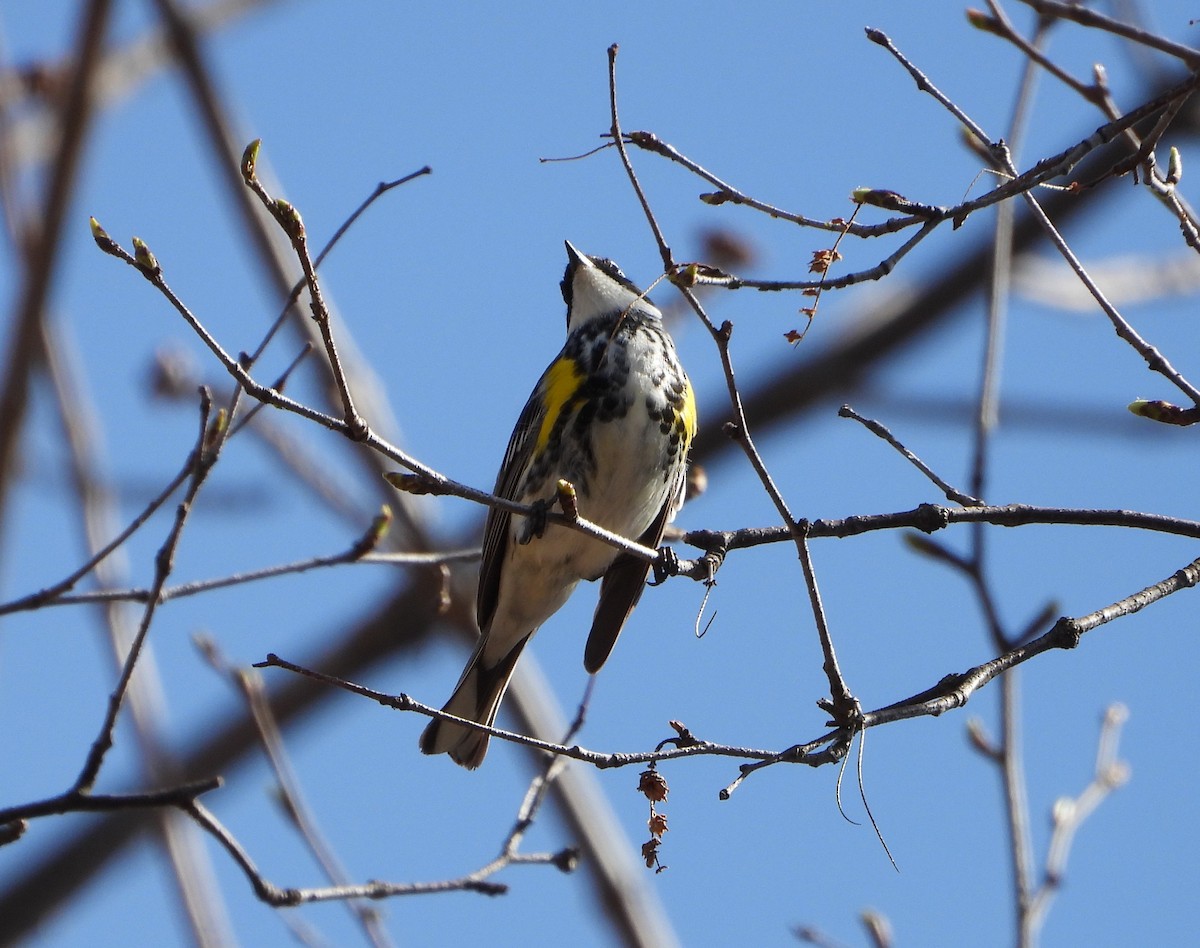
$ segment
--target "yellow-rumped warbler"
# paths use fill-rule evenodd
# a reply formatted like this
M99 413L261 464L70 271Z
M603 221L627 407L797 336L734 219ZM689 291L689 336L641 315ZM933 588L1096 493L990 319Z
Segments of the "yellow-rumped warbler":
M654 548L683 500L688 450L696 428L695 397L658 310L609 260L582 255L567 241L568 264L560 287L567 306L567 343L539 381L515 425L493 493L522 503L546 505L555 497L560 478L574 486L580 517ZM645 586L650 564L570 528L551 524L538 536L525 517L492 508L486 520L477 601L480 641L443 711L491 726L519 656L534 632L565 603L580 580L604 579L583 659L589 674L600 670ZM458 763L473 770L481 764L490 741L487 733L436 719L424 730L419 744L424 754L448 753Z

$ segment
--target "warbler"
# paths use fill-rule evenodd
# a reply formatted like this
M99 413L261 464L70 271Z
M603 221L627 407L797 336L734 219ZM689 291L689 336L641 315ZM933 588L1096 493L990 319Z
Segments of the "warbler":
M560 288L566 305L567 335L565 346L543 374L520 415L509 442L494 488L495 495L547 510L564 480L574 488L579 516L648 547L656 547L683 500L689 446L697 428L693 390L658 310L611 260L587 256L566 242L568 262ZM646 584L650 563L570 528L490 507L485 526L476 607L481 638L444 710L460 718L492 725L518 659L534 632L567 601L580 580L603 580L584 654L584 667L592 675L602 667ZM459 764L473 770L483 761L490 739L485 732L435 718L422 733L419 746L425 754L447 753Z

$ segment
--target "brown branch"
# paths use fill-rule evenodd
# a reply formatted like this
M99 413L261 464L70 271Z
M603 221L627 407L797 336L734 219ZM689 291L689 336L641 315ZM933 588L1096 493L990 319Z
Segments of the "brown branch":
M1154 346L1145 341L1119 313L1089 276L1029 189L1022 189L1020 193L1055 246L1111 321L1118 335L1143 357L1151 370L1160 373L1200 406L1200 390L1187 381ZM938 90L921 71L902 54L885 34L876 30L868 30L868 37L888 50L915 79L920 89L930 94L952 114L979 142L1000 169L1013 177L1013 181L1019 180L1008 146L1003 141L995 142L961 109ZM1200 69L1171 90L1143 106L1128 113L1118 122L1111 122L1090 137L1089 141L1099 136L1104 140L1111 140L1111 135L1132 126L1131 117L1146 118L1165 110L1170 111L1200 87ZM1011 182L993 192L999 192L1010 186ZM1046 164L1045 160L1034 167L1039 168ZM1134 158L1141 154L1140 148Z
M823 666L829 681L831 700L827 708L839 721L852 719L856 714L856 703L840 670L822 602L807 540L807 525L794 517L768 470L752 439L736 381L729 344L733 326L728 320L717 329L681 273L675 273L670 251L627 154L619 120L616 87L616 57L618 48L615 43L608 51L611 119L611 133L624 167L658 243L666 272L673 275L673 281L690 306L708 330L717 347L735 420L725 430L742 448L762 485L787 527L797 548L824 657Z
M93 113L93 87L112 8L111 0L90 0L81 16L70 83L62 104L54 163L46 178L46 192L28 240L24 274L11 323L10 338L5 347L7 361L0 373L0 443L0 526L16 467L16 459L28 401L29 386L36 357L40 324L60 258L64 218L73 194L85 139Z
M903 444L895 438L887 428L878 422L860 415L848 405L843 405L838 412L838 416L856 420L874 434L887 442L937 486L950 501L965 506L984 506L982 501L960 491L948 484Z
M1102 30L1133 41L1148 48L1157 50L1179 59L1192 69L1200 69L1200 50L1174 42L1162 36L1104 15L1078 3L1066 3L1053 0L1019 0L1043 16L1072 21L1084 26Z
M198 638L196 643L211 666L228 680L241 696L257 731L259 740L276 780L279 804L332 884L336 886L350 885L349 875L319 827L302 791L285 746L282 732L271 707L262 677L255 669L234 666L221 655L215 643L208 638ZM375 909L360 900L346 900L347 909L362 928L365 938L377 948L393 944Z
M742 766L742 776L721 793L725 799L750 772L780 763L802 763L814 767L841 761L852 732L925 716L938 716L966 705L976 692L1005 672L1051 650L1077 648L1083 635L1111 621L1134 613L1174 593L1200 584L1200 557L1167 578L1082 617L1061 617L1046 633L966 672L945 675L932 688L876 710L862 713L857 722L841 727L779 752L717 743L695 738L686 742L664 741L652 750L624 753L591 751L580 746L548 741L462 719L426 705L405 694L391 695L269 655L254 667L277 667L368 699L390 709L442 719L483 731L495 738L608 769L695 756L721 756L757 761Z
M225 429L219 424L209 427L211 402L207 392L202 390L199 433L192 457L193 464L187 491L177 509L174 522L166 539L156 554L154 579L151 587L152 595L146 604L138 630L129 647L118 682L108 701L108 707L98 735L91 747L73 790L86 793L93 787L106 754L112 745L114 728L157 608L157 594L163 587L172 570L175 552L196 496L217 458Z
M123 794L94 794L82 789L74 789L50 798L0 809L0 826L17 821L75 812L105 812L140 809L159 809L165 807L177 807L195 800L200 795L221 787L223 782L218 776L160 790Z

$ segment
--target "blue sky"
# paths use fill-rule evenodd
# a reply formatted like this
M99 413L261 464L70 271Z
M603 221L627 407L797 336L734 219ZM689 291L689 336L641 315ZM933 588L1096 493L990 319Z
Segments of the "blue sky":
M408 451L457 480L487 488L528 389L561 344L563 240L614 259L642 285L658 276L657 250L613 152L561 164L537 160L585 153L608 127L606 47L617 41L623 125L652 131L745 192L817 218L849 216L855 186L887 188L928 203L951 204L990 186L950 119L862 29L878 26L994 137L1004 134L1022 61L1010 47L968 27L959 4L873 2L739 9L718 5L343 5L308 1L272 4L227 26L205 49L242 141L263 139L263 156L319 244L378 183L430 165L434 173L388 195L358 223L324 266L325 287L348 333L376 370ZM868 906L887 915L904 944L1010 944L1012 914L999 780L964 737L969 717L997 730L994 685L961 712L870 732L863 769L873 812L902 871L894 872L864 818L849 774L842 791L853 826L836 812L833 768L776 767L753 776L725 803L716 798L737 764L716 758L670 763L665 872L645 879L683 944L789 944L792 925L812 924L845 944L862 943L855 918ZM83 368L126 519L181 465L194 435L194 409L149 400L146 367L161 348L181 353L215 382L221 374L175 314L135 273L94 249L86 222L94 214L118 241L146 239L172 285L230 350L251 347L279 306L240 233L179 77L157 73L111 105L93 127L51 305ZM1044 856L1050 805L1089 782L1103 708L1118 700L1131 709L1120 750L1133 776L1082 829L1045 931L1045 944L1179 943L1194 928L1196 728L1174 702L1193 686L1195 595L1185 592L1021 669L1025 762L1036 855ZM673 717L711 741L780 748L823 732L821 656L793 549L783 545L730 555L709 605L718 618L699 642L691 631L703 590L680 579L647 593L602 676L581 744L610 751L652 747ZM1120 507L1196 519L1193 433L1139 423L1123 407L1135 397L1176 398L1093 310L1067 311L1020 296L1010 301L1003 398L1033 415L1002 414L987 500L1084 507ZM497 744L474 774L416 752L422 720L339 694L287 733L289 752L319 822L354 879L425 880L458 875L490 860L519 805L529 773L520 752ZM844 673L865 707L880 707L991 657L976 603L961 579L908 551L896 533L812 545ZM405 580L394 568L363 565L248 586L167 604L151 635L166 698L163 734L181 748L239 711L239 697L198 657L190 636L206 632L235 663L314 654ZM4 618L0 640L0 805L54 794L71 782L97 726L113 673L96 613L76 606ZM343 549L361 529L322 509L246 437L220 463L178 550L176 578L187 581ZM1017 629L1053 599L1063 614L1082 615L1166 577L1196 556L1194 542L1102 528L1033 527L989 533L991 572L1004 622ZM884 422L947 480L966 487L984 308L975 297L949 323L874 374L852 404ZM812 518L900 510L941 496L883 443L837 415L837 399L759 440L765 459L796 515ZM393 900L379 906L396 941L408 944L611 944L579 876L515 866L503 898L461 894ZM817 321L799 350L782 340L804 302L798 295L712 294L709 312L735 324L733 356L744 384L820 352L865 318L913 292L990 233L982 214L957 231L941 228L884 281L823 297ZM23 479L9 504L0 585L3 600L53 582L82 557L52 401L43 387L28 419ZM163 858L143 843L36 933L36 945L186 944ZM828 236L695 199L710 187L649 156L633 158L677 257L694 260L705 228L730 227L758 250L757 277L798 279ZM271 774L255 757L205 800L278 885L319 885L321 875L270 802ZM1173 220L1125 179L1102 209L1065 228L1084 261L1188 259ZM773 525L778 519L745 461L730 450L709 466L710 491L680 514L683 528ZM579 657L595 591L586 587L539 634L533 651L563 704L571 708L586 684ZM1109 37L1062 25L1050 53L1080 77L1102 60L1121 106L1137 106L1146 65ZM464 650L448 637L411 660L375 666L366 684L440 705L459 674ZM1021 164L1060 150L1102 122L1072 94L1043 78ZM1124 314L1195 382L1195 295L1123 305ZM60 56L72 40L75 4L11 10L0 21L8 61ZM289 934L219 850L210 856L240 943L289 944ZM715 349L700 325L685 316L671 326L698 393L702 426L719 412L725 392ZM353 500L370 510L376 492L329 434L284 418L280 423ZM0 849L0 886L92 816L37 821L20 844ZM646 835L634 768L597 776L633 847ZM480 520L475 506L453 500L423 505L437 536L457 539ZM333 944L360 943L346 912L335 904L296 912ZM127 548L132 581L145 584L168 524L161 516ZM1200 46L1189 4L1155 3L1154 25L1171 37ZM120 790L137 773L133 734L124 728L99 789ZM844 242L842 273L873 266L896 242ZM571 839L547 812L524 848L560 849ZM146 11L120 4L116 36L126 42L145 28ZM272 377L295 353L291 342L272 349L260 377ZM0 295L14 299L18 269L0 268ZM941 539L965 550L963 529Z

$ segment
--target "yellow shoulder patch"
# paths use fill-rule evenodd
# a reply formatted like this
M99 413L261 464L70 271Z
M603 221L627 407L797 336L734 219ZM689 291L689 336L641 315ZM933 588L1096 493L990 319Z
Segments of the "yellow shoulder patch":
M695 435L697 428L697 408L693 389L689 381L686 386L680 412L689 444Z
M566 404L577 392L584 380L584 375L574 359L564 357L556 360L547 371L541 391L544 404L544 413L537 437L535 453L540 453L547 445L554 427Z

